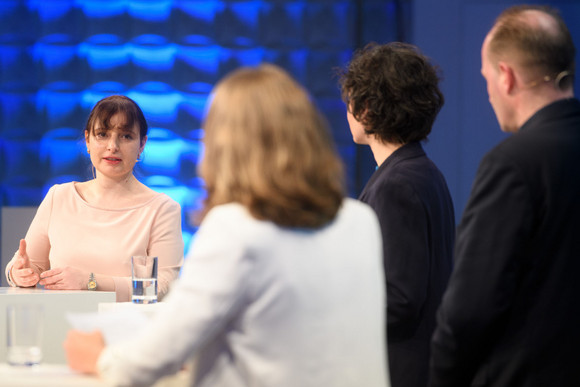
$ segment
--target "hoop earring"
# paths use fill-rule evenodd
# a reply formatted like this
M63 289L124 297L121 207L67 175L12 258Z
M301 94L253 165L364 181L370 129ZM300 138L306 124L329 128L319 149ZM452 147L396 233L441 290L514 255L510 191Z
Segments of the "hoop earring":
M96 179L96 169L93 164L91 167L91 169L93 177L93 179Z

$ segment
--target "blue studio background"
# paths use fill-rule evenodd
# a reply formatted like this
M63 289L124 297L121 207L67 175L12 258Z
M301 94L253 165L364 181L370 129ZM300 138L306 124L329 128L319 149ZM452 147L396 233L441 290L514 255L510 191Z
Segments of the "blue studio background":
M196 172L202 137L200 122L209 91L218 79L237 66L273 62L286 69L309 90L330 124L338 148L347 168L349 194L356 197L375 168L369 149L353 144L333 69L346 65L355 49L371 41L382 43L397 40L414 43L442 69L441 87L446 100L424 148L445 175L453 198L457 220L461 218L479 162L485 153L504 138L488 100L485 82L480 73L480 50L483 39L499 13L507 7L523 0L217 0L0 0L0 206L38 206L49 186L55 183L90 179L90 165L83 143L83 128L90 109L102 97L115 93L125 94L136 100L144 110L150 126L149 141L137 172L139 178L154 189L168 194L182 205L184 239L187 247L196 230L187 215L198 206L205 193ZM559 9L571 32L576 45L580 45L580 0L526 0L527 3L550 4ZM575 85L578 93L580 79L577 75Z
M372 171L362 149L353 144L334 72L335 68L345 65L355 48L371 40L382 42L405 39L405 22L409 9L406 1L335 1L121 0L0 0L0 206L38 206L51 185L62 182L87 180L91 177L90 164L84 145L83 129L90 110L99 99L112 94L124 94L135 100L142 108L150 125L149 140L135 174L154 190L166 193L182 205L185 249L196 230L188 215L199 206L205 192L195 169L200 155L202 134L200 123L208 95L213 86L224 74L241 65L255 65L264 61L276 63L286 69L311 92L316 102L329 121L339 150L347 166L349 194L356 195Z

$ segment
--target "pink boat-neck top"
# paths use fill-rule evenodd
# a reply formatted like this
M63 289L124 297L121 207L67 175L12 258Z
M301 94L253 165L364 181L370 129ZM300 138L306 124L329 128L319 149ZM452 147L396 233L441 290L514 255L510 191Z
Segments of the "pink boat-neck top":
M167 292L172 281L178 277L183 261L183 251L184 247L181 229L181 207L166 194L156 193L149 201L126 208L110 209L92 206L83 199L75 189L74 182L53 185L39 207L26 236L27 252L32 264L42 272L51 268L70 266L95 273L97 279L101 275L110 276L114 279L117 303L131 300L131 255L150 255L158 257L158 294L161 299ZM15 258L6 266L7 274Z

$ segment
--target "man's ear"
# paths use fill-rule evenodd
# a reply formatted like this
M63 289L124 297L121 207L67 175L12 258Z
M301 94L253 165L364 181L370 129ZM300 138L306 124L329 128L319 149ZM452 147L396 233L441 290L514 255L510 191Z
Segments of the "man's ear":
M500 61L498 64L499 77L498 78L499 83L499 87L503 92L507 94L511 94L514 89L516 81L515 73L513 67L504 62Z

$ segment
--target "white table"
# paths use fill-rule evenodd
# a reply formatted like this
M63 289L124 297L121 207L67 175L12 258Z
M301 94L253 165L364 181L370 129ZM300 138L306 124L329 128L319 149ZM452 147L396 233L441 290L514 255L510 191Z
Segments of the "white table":
M31 367L16 367L10 366L5 363L0 365L0 385L4 387L32 387L36 386L53 387L100 387L108 385L101 381L98 378L77 373L69 369L67 365L61 364L43 364Z
M43 353L43 363L50 364L66 364L66 358L62 344L70 327L65 317L67 312L90 312L97 313L99 303L110 303L115 301L116 297L114 292L67 291L47 290L36 288L22 288L2 287L0 291L0 363L6 363L6 305L25 304L42 304L44 308L44 330L42 347Z
M115 303L115 292L63 291L53 291L34 288L30 289L18 288L0 288L0 311L5 311L7 304L42 303L45 307L45 326L43 346L43 360L40 365L28 367L11 366L6 363L6 323L5 312L0 317L0 387L105 387L109 385L96 377L80 374L69 369L62 345L67 333L71 328L65 317L66 312L83 313L104 313L126 309L136 309L151 317L163 307L163 303L144 305L128 303ZM190 384L190 370L184 370L174 375L168 376L158 381L153 387L182 387Z
M113 312L121 310L137 310L145 314L150 318L154 316L158 311L164 307L164 303L160 302L149 304L138 304L130 302L104 302L98 304L98 313L106 313Z
M110 385L94 376L90 376L78 373L69 369L67 365L61 364L43 364L31 367L15 367L4 364L0 364L0 385L3 387L106 387ZM164 378L155 383L154 387L181 387L189 385L189 381L190 375L188 371L182 371L178 373Z

